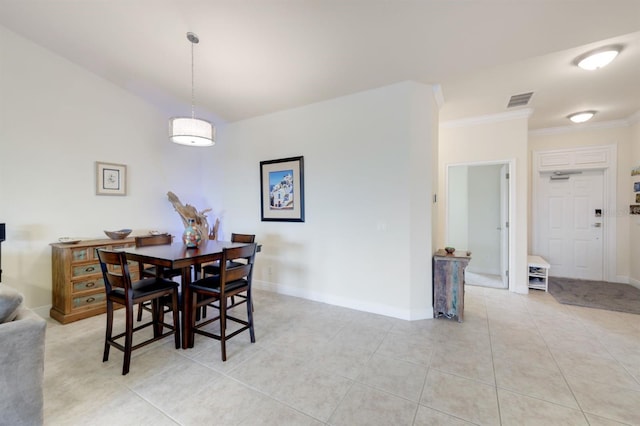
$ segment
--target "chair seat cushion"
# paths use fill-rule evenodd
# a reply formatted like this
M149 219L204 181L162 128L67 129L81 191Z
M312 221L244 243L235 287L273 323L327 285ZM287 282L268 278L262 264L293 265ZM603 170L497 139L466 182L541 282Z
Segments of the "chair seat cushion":
M219 275L220 273L220 266L219 261L214 262L216 263L209 264L204 266L203 269L204 274L213 275ZM231 268L239 266L243 265L240 263L231 261L227 261L227 268Z
M216 275L205 278L201 279L191 283L190 287L195 290L201 290L214 293L220 293L220 275ZM248 286L248 281L245 279L240 279L232 282L228 282L225 287L226 292L233 291L240 288Z
M147 278L132 283L133 293L133 297L134 299L148 295L165 291L171 289L177 289L179 284L168 279L160 278ZM119 297L124 298L124 289L120 288L114 288L112 291L112 295Z

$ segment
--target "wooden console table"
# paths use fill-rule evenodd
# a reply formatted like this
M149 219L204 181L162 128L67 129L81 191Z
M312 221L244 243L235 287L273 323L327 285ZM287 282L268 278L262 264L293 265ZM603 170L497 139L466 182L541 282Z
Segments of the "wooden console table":
M52 307L50 311L50 317L64 324L106 312L104 283L100 265L96 250L101 249L113 250L136 246L134 237L118 240L106 239L84 240L73 244L55 243L50 244L52 248ZM138 263L130 263L130 271L133 280L137 279L138 273Z
M459 322L463 322L465 269L472 258L464 252L456 251L452 254L447 253L441 249L436 252L433 258L433 296L434 318L442 316L449 318L457 317Z

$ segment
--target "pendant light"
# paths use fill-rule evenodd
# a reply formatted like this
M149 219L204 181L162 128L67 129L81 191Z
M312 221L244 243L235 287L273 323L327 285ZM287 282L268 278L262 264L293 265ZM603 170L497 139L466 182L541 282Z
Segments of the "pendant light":
M215 129L209 121L195 118L194 98L194 45L198 43L199 39L195 33L187 32L187 38L191 43L191 117L177 117L169 119L170 140L175 143L190 146L211 146L215 144Z

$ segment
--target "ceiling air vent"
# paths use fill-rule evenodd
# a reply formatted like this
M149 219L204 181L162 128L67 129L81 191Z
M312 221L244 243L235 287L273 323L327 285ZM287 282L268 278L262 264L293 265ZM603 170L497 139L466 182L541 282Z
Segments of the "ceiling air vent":
M533 94L533 92L529 92L527 93L520 94L516 95L513 95L510 99L507 108L509 108L527 105L531 98Z

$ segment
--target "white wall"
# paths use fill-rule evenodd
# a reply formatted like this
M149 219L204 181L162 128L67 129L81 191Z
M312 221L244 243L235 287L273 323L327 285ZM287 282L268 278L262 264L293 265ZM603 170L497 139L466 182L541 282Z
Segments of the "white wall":
M181 220L165 196L169 190L200 209L213 208L210 219L221 218L221 239L233 232L255 232L263 246L256 273L257 283L267 288L350 307L408 319L431 317L432 205L437 129L437 112L431 87L408 82L241 122L219 129L218 142L213 148L197 149L169 144L167 136L167 117L131 94L1 27L0 30L0 222L7 223L7 241L2 245L3 280L25 294L26 303L33 308L51 305L51 253L49 244L61 236L101 238L105 229L133 228L136 235L155 229L181 234ZM306 223L260 222L259 161L297 155L305 155ZM95 160L128 165L128 196L95 196Z
M534 151L551 150L585 146L616 145L617 149L617 187L616 206L607 206L607 211L615 212L616 220L616 269L615 274L619 282L625 282L629 279L631 263L638 263L630 260L630 245L638 244L631 241L629 207L631 203L632 189L630 175L632 164L632 150L638 151L637 145L640 144L640 138L633 139L631 127L626 125L620 125L613 127L585 127L581 130L558 132L532 132L529 137L529 145L530 157ZM534 170L530 169L530 179L533 179ZM639 158L636 157L636 165L640 165Z
M0 28L0 222L6 222L8 239L2 245L2 282L13 285L25 295L26 303L32 307L51 305L51 252L49 244L62 236L90 238L105 238L103 231L130 227L138 234L152 229L166 230L175 234L182 233L182 223L165 195L170 189L187 201L205 209L201 195L201 166L215 151L197 150L168 143L167 135L167 118L135 96L1 27ZM95 161L126 164L128 168L128 196L95 196Z
M230 124L219 137L224 140L216 154L225 161L215 160L205 171L205 181L216 181L222 178L224 183L205 188L207 193L220 197L223 220L222 238L233 232L254 232L264 248L258 257L254 278L256 285L285 293L330 303L407 319L432 317L431 294L431 196L433 192L433 139L437 129L437 111L430 86L407 82ZM306 222L260 222L259 161L304 155Z
M511 195L514 208L511 213L510 230L510 244L514 254L514 264L510 266L511 290L522 293L528 293L528 281L526 276L527 260L527 220L528 206L527 188L528 174L527 139L528 115L522 112L493 118L487 117L482 119L448 124L440 128L439 140L440 160L439 164L440 178L440 193L445 194L444 174L448 165L453 164L480 162L507 162L513 160L510 177L516 190ZM438 216L442 224L445 217L445 203L439 203ZM438 236L438 246L444 245L444 230L442 226Z

